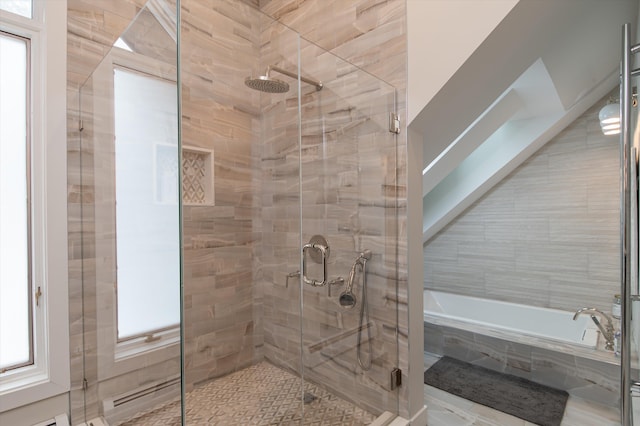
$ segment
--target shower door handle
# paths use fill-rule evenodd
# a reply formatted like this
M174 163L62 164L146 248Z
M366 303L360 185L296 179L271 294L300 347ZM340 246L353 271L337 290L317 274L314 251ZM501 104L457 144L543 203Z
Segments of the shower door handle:
M303 246L302 253L303 258L302 261L302 274L303 282L312 286L316 287L323 286L327 285L327 256L328 250L327 246L321 244L315 243L310 243ZM315 250L320 252L321 256L322 272L323 270L322 280L317 280L308 278L307 273L307 250Z

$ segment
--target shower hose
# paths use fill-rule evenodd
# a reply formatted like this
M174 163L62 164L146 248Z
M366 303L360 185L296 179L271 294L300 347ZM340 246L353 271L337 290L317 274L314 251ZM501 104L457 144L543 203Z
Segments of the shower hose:
M366 266L367 258L361 258L362 278L362 300L359 319L359 327L357 337L357 359L361 368L366 371L371 368L372 345L371 332L371 327L369 323L369 315L367 297L367 281ZM366 319L366 323L368 342L368 356L365 363L362 361L361 350L361 340L363 324L365 323L365 317Z

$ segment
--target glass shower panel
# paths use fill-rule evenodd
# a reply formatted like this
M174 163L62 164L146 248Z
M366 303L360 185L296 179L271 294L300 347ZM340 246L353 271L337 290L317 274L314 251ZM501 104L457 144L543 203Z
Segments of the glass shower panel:
M186 424L260 424L287 424L301 421L299 325L299 291L296 277L286 278L287 272L297 270L299 235L297 136L298 98L296 80L282 75L274 76L291 84L286 93L265 93L245 86L245 78L265 75L269 64L296 71L298 59L298 35L244 2L204 2L197 0L181 0L182 141L184 149L208 150L213 157L213 203L184 206L184 323L185 355L184 364Z
M618 350L621 354L621 396L620 400L621 422L624 426L629 426L640 423L640 408L636 399L640 395L638 358L640 347L640 325L638 321L640 298L638 290L638 150L640 143L638 136L637 78L639 61L636 57L639 45L632 43L631 24L626 23L622 26L620 81L620 149L621 183L620 187L621 197L621 299L622 303L621 328L621 339Z
M81 311L78 319L80 336L72 329L72 336L79 346L73 353L82 366L82 378L72 377L72 381L83 383L82 387L72 390L72 424L78 424L102 417L110 424L143 424L145 414L163 405L162 419L168 423L180 420L181 373L180 344L180 221L176 9L167 2L153 0L138 12L80 89L80 148L78 163L71 162L71 177L79 179L80 197L78 202L81 218L81 288L70 292L80 297Z
M634 384L640 383L640 366L638 361L640 356L640 293L638 275L639 258L638 241L638 154L640 150L640 138L638 125L639 111L636 102L630 102L630 142L632 146L630 168L630 209L632 213L630 220L629 229L630 235L626 237L631 239L631 248L629 257L630 261L631 299L631 342L630 346L631 354L630 360L631 370L631 399L633 424L640 424L640 405L636 399L640 394L640 387ZM638 76L631 76L630 83L633 88L638 86Z
M398 365L397 314L397 226L396 135L390 131L390 119L395 107L395 88L383 81L311 43L301 39L300 60L300 75L322 80L322 90L300 81L301 115L300 157L301 169L301 245L326 240L326 251L310 247L302 252L303 285L302 348L305 385L305 399L322 398L327 391L358 407L347 414L353 422L366 424L385 411L398 414L398 394L391 382L392 373ZM319 412L305 409L305 419L317 419ZM323 286L312 286L323 279L328 283Z

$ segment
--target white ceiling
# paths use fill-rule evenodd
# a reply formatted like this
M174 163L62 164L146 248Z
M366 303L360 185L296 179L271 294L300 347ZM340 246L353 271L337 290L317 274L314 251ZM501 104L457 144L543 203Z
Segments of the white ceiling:
M618 67L620 56L621 27L625 22L636 22L638 0L520 0L413 120L410 127L423 135L425 172L423 176L424 212L424 241L428 240L451 220L603 96L614 88L618 81Z

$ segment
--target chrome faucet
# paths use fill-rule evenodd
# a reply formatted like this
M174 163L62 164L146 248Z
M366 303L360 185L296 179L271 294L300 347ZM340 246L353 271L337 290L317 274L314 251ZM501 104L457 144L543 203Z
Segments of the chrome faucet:
M612 320L608 315L601 311L595 308L591 308L583 307L576 311L573 317L573 320L576 320L581 313L589 314L591 318L596 325L599 329L605 339L605 350L614 351L614 328ZM596 316L596 314L600 315L601 317L606 319L607 323L604 328L601 323Z

